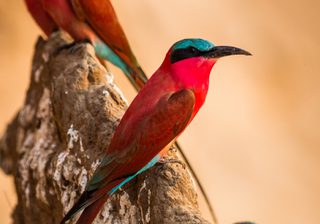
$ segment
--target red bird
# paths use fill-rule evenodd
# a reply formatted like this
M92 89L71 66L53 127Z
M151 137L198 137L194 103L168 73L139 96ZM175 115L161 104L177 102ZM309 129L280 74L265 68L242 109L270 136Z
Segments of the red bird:
M138 94L129 107L120 122L100 164L79 200L66 215L61 223L63 223L72 218L75 214L84 209L76 224L87 224L92 223L108 198L112 194L137 175L154 165L165 152L193 119L205 101L208 89L210 72L217 59L224 56L240 54L245 55L251 54L239 48L223 46L215 46L211 43L205 40L199 39L184 39L174 44L169 50L162 64L147 83Z
M97 56L111 62L122 70L133 85L137 90L141 89L147 80L147 78L137 61L131 49L127 39L117 17L110 1L108 0L92 0L88 1L78 0L25 0L28 9L37 23L46 34L49 35L54 31L60 28L67 32L77 41L90 41L93 45Z

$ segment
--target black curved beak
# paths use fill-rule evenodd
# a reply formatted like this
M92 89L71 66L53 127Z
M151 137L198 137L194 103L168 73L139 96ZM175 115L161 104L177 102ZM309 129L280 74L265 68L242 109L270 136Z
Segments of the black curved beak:
M204 55L205 57L214 58L218 58L216 59L223 57L231 55L242 55L251 56L252 54L247 51L244 50L236 47L228 46L216 46L211 49L212 50L207 51Z

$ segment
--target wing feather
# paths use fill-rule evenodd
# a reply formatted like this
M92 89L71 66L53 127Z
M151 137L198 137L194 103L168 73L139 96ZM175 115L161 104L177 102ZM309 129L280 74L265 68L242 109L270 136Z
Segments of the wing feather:
M73 8L79 19L87 22L91 27L103 41L125 64L125 68L121 67L122 70L125 70L126 75L130 77L131 82L135 83L135 88L141 89L144 85L148 79L144 72L138 63L131 49L127 38L120 23L119 22L115 11L110 1L111 0L71 0Z
M90 0L92 1L84 0L72 0L74 9L80 16L85 18L86 20L108 46L112 49L121 57L128 57L129 55L129 60L136 62L136 60L130 48L128 41L124 32L118 20L117 16L113 7L110 0Z

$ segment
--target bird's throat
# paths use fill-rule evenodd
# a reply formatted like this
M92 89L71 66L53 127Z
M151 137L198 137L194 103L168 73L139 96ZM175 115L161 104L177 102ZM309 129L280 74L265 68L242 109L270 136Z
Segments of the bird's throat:
M216 61L215 59L207 59L200 57L194 57L196 58L191 58L180 61L175 63L171 65L171 71L170 73L176 84L176 89L192 89L195 95L196 99L193 117L197 113L205 101L208 90L209 85L209 81L210 75L212 68Z
M171 73L173 77L177 84L184 88L188 88L193 89L197 91L207 91L209 80L211 70L216 61L213 59L209 60L201 57L194 57L196 58L191 58L180 61L175 63L171 65Z

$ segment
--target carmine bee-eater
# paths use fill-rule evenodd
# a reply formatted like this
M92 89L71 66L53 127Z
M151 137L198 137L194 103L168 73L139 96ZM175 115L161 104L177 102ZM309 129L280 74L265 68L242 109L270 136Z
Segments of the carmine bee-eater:
M135 98L125 113L118 126L106 151L101 163L88 183L84 192L78 201L65 216L61 223L64 223L71 218L78 212L84 209L76 224L91 224L103 206L108 197L133 178L155 164L159 159L161 155L165 154L172 143L182 132L193 119L205 101L208 89L210 72L213 66L219 58L230 55L250 55L250 53L239 48L226 46L216 46L206 40L198 39L184 39L174 44L169 50L162 64Z
M119 22L110 0L92 0L88 1L76 0L25 0L28 9L37 23L46 34L49 35L54 31L60 28L67 32L77 41L87 41L91 42L98 57L109 61L121 69L135 88L139 91L147 80L147 78L137 61L133 53L123 30Z
M134 55L131 50L129 44L112 6L110 0L93 0L89 1L85 0L25 0L30 13L42 29L48 36L60 27L66 31L76 40L89 40L94 46L97 56L111 62L123 70L123 71L136 89L140 90L147 80L146 76L136 60ZM180 146L176 142L176 145L187 164L199 187L208 205L212 216L215 217L211 204L196 174Z

